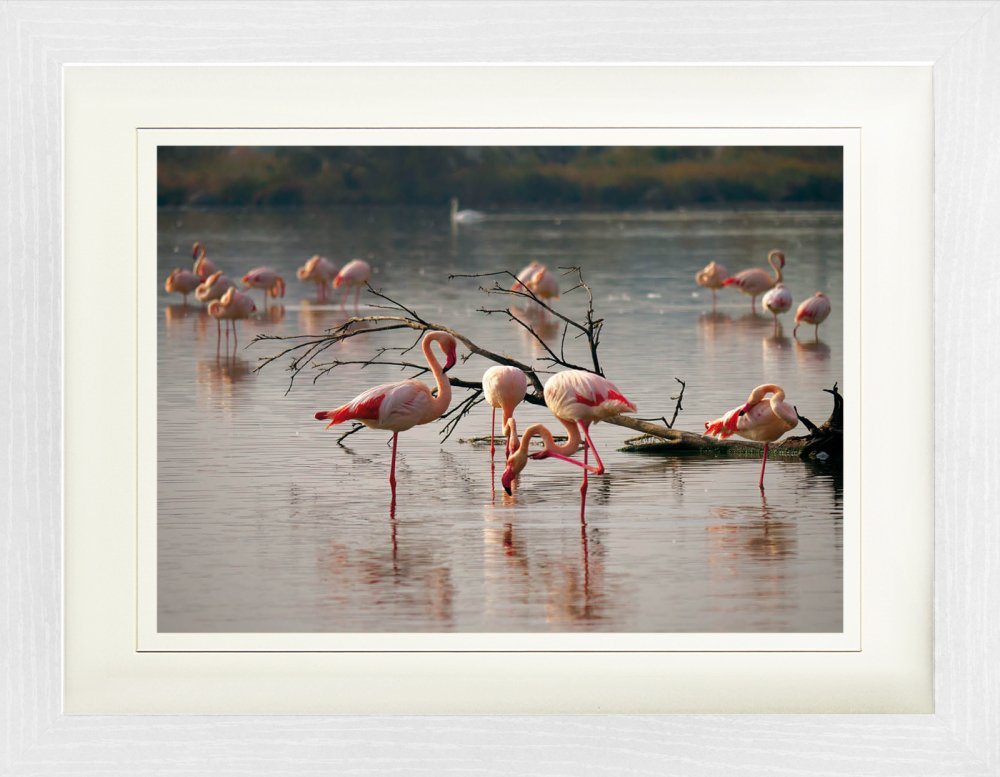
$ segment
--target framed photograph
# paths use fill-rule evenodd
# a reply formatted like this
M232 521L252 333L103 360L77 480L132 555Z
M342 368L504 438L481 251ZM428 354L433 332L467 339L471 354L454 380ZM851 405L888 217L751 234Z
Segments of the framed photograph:
M98 486L117 464L74 453L90 436L72 425L99 419L107 435L111 408L133 403L136 503L120 512L119 548L67 549L70 616L92 625L67 634L67 653L79 660L67 705L81 712L141 704L150 712L245 712L237 688L287 712L458 711L929 710L930 701L930 490L893 483L900 455L929 470L930 452L910 445L889 464L874 407L889 400L913 415L930 412L929 353L920 354L918 326L889 343L865 334L885 316L883 281L910 299L929 298L930 231L910 228L913 214L930 213L930 127L889 141L891 125L917 126L930 107L930 75L918 68L468 68L66 69L68 200L95 208L67 208L67 305L92 294L74 249L97 241L113 191L111 128L120 125L133 144L122 153L121 207L137 221L118 235L120 297L134 288L134 366L122 357L121 386L134 369L134 397L105 395L109 408L67 420L67 484ZM317 696L315 670L300 671L303 652L339 685L341 673L375 684L393 662L448 658L445 675L426 667L391 692ZM184 700L181 687L213 658L237 654L286 678L280 701L262 691L255 668ZM259 75L290 106L336 92L351 106L272 129ZM488 673L497 654L549 679L549 690L494 693ZM180 115L195 113L203 80L212 78L215 111L196 129L143 118L145 110L179 98ZM525 389L501 408L501 434L483 404L493 366ZM634 119L608 129L599 110L625 76L634 84ZM67 523L95 536L117 515L106 498L67 512ZM109 601L99 587L111 581L136 618L92 628ZM928 379L904 398L889 399L900 354ZM743 108L728 128L717 105L770 90L783 99ZM100 204L74 194L100 160L108 195ZM162 670L136 681L165 652L178 667L168 699L157 695ZM710 679L722 670L754 674L756 690L724 691ZM69 329L69 374L91 338L83 321ZM585 689L549 664L571 657L596 681ZM554 91L592 103L587 116L557 112ZM465 673L446 698L413 702L428 682L439 686ZM476 99L408 102L405 94L467 93L476 84ZM803 128L800 111L828 106L830 89L844 98ZM905 531L869 517L892 512L913 515ZM660 91L674 95L662 113L640 97ZM335 272L318 287L309 273L321 259ZM865 263L888 238L907 248ZM906 206L865 226L884 206L881 195ZM880 168L893 186L864 188ZM887 661L897 672L872 681L871 672ZM802 679L778 693L790 670ZM384 105L401 118L378 120Z
M102 770L92 741L127 749L130 771L196 771L213 756L267 762L310 747L309 768L389 769L395 755L365 756L386 738L425 771L441 767L436 747L459 741L461 767L482 763L498 731L525 743L514 761L552 775L621 766L620 747L641 738L631 766L656 771L682 757L692 773L769 767L777 757L808 773L816 728L853 774L910 762L912 747L951 773L988 773L995 758L991 707L973 701L996 656L984 562L998 548L959 484L991 464L960 453L945 395L985 396L993 389L970 355L990 347L945 312L985 302L986 288L932 268L959 251L969 269L989 253L991 193L972 197L972 169L991 170L998 18L991 4L853 4L844 12L735 4L708 62L690 32L681 32L661 64L628 64L665 29L693 30L716 14L698 5L635 6L635 19L589 3L561 27L545 14L555 6L501 8L486 4L394 8L361 4L275 10L250 5L162 8L15 7L4 11L11 90L12 203L6 221L15 258L11 276L33 330L13 328L13 366L62 340L62 366L11 390L11 519L8 538L11 690L6 694L10 773ZM271 62L293 40L305 42L300 66L205 62L203 35L226 28ZM240 715L221 744L205 743L164 761L193 718L129 718L150 713ZM423 10L446 46L434 65L390 32ZM523 42L560 27L577 64L545 64ZM762 12L787 41L756 66L743 53ZM332 60L316 47L369 29L378 61L352 65L349 45ZM140 54L111 55L125 18L151 46ZM714 713L713 717L566 719L561 713ZM204 12L193 42L164 22L195 7ZM735 713L842 713L834 718L729 716ZM394 713L481 716L465 719L367 718ZM610 24L632 31L621 44L594 35ZM903 13L908 34L870 34ZM43 488L43 472L57 471L62 450L62 489ZM470 40L495 64L467 64ZM228 719L198 718L209 738ZM40 429L38 406L63 404ZM765 725L768 747L747 748ZM584 733L590 755L568 746ZM62 318L50 292L63 288Z

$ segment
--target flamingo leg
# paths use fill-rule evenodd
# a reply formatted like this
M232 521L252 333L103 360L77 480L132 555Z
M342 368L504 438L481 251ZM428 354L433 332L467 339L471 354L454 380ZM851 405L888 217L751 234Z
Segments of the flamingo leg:
M398 432L394 432L392 441L393 443L389 481L391 488L393 501L395 501L396 483L395 472L398 437Z
M583 515L583 506L585 503L586 494L588 489L588 472L589 474L588 458L589 444L585 442L583 446L584 450L583 473L583 477L580 488L581 498L581 520Z
M587 444L584 452L586 464L587 458L587 449L593 449L595 459L597 463L597 467L589 470L595 474L603 474L605 470L603 463L589 435L589 427L590 423L581 421L579 424L585 437Z
M361 287L357 285L355 294L354 307L355 311L359 310L358 309L360 293Z
M756 295L753 295L751 299L751 304L752 314L756 316Z
M815 325L814 337L815 341L818 341L818 328L819 324Z
M764 446L762 464L760 475L759 487L762 492L764 489L764 475L767 458L769 447L769 443L765 442Z
M490 439L491 443L490 448L491 458L491 462L493 461L495 452L495 446L494 442L495 434L495 425L496 409L494 406L492 414L492 420L491 435Z
M238 347L237 321L233 320L232 324L233 328L234 344L234 355Z

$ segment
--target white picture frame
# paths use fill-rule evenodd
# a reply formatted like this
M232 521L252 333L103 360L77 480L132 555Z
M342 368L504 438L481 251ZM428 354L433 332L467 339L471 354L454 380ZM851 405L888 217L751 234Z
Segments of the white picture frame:
M5 6L2 12L10 112L4 121L11 184L2 214L10 259L10 290L22 304L10 307L10 364L23 379L3 389L10 439L3 489L8 495L3 564L7 595L0 604L5 617L4 767L11 774L51 773L54 764L72 774L107 773L107 748L118 748L115 768L134 773L268 771L268 765L296 763L298 772L352 766L356 771L383 772L403 760L412 772L487 768L491 755L506 761L497 771L525 769L547 774L633 771L737 774L780 765L805 774L826 769L831 752L843 773L992 773L998 763L995 695L999 637L991 616L998 601L986 572L1000 547L987 521L996 507L995 455L959 408L985 407L997 387L982 358L996 342L986 263L996 240L997 189L981 182L996 163L1000 13L993 3L941 4L863 3L831 6L732 4L722 16L717 5L638 5L625 15L610 4L512 6L499 4L393 6L363 3L271 9L263 5L225 5ZM936 712L918 717L761 717L568 719L564 718L385 719L333 718L152 719L75 717L61 712L59 417L51 412L62 396L59 345L60 221L60 68L71 62L219 60L212 33L231 35L233 60L351 61L406 60L538 60L533 41L546 34L562 42L561 55L568 61L656 60L669 62L781 60L933 62L935 101L937 268L935 333L938 400L934 411L937 521ZM417 35L401 45L397 31L418 23L436 42L431 54ZM957 312L978 310L978 327ZM965 273L954 273L948 259L961 260ZM197 16L197 26L170 24Z

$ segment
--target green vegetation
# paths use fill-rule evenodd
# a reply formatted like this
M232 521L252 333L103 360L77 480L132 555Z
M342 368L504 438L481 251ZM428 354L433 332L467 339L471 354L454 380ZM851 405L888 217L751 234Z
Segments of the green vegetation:
M558 208L659 208L789 204L834 207L842 206L842 150L838 147L548 147L160 147L158 159L158 204L166 206L297 207L359 204L442 206L452 196L458 196L463 207L481 209L539 206Z

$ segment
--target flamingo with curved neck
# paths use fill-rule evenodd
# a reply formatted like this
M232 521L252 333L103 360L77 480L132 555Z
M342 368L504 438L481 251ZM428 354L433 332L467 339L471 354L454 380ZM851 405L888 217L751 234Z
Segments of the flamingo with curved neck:
M705 424L706 434L724 439L734 434L753 441L764 442L764 449L759 484L760 490L764 489L763 481L769 445L798 424L798 415L794 407L786 402L784 389L775 384L762 384L753 390L744 404L729 411L721 417Z
M424 382L412 379L376 386L360 394L351 401L334 410L316 412L315 419L330 421L326 428L351 420L359 421L369 428L393 431L393 441L389 481L394 501L396 488L395 467L399 432L436 420L448 409L452 396L451 385L445 373L457 362L457 345L454 336L440 331L427 332L422 340L421 349L436 383L436 395ZM447 360L443 366L431 350L435 343Z
M782 270L785 265L785 256L781 250L773 250L769 252L767 261L775 273L774 277L765 270L760 268L753 268L745 270L724 280L722 286L735 286L743 293L751 297L752 313L756 315L756 298L782 281Z
M551 432L544 424L536 423L526 428L522 437L518 440L515 418L510 418L504 426L504 431L512 441L510 454L507 460L507 465L501 477L501 482L506 492L510 495L512 482L525 467L529 457L536 460L550 457L566 461L577 466L586 467L583 463L570 457L580 448L582 439L576 424L564 419L558 419L567 430L567 441L561 445L556 443ZM542 440L544 447L542 451L529 455L530 440L537 436Z

